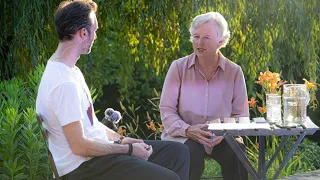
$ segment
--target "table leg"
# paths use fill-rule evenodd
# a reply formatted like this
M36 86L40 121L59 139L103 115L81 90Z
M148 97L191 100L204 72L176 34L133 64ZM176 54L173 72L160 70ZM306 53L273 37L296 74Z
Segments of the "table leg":
M225 139L237 156L247 170L250 174L254 180L259 180L258 174L257 173L250 163L246 156L244 152L238 144L236 140L231 136L225 135L227 136L224 136Z
M265 163L265 136L259 136L259 153L258 166L258 170L259 178L263 179L264 180L266 179L266 171L264 171Z
M288 155L286 156L284 161L283 162L280 166L276 173L273 177L273 180L275 180L278 176L283 168L287 163L288 161L292 156L294 152L297 148L305 136L306 135L306 131L305 131L301 132L301 133L298 139L293 147L290 151Z
M283 150L283 148L287 142L289 138L289 136L285 136L281 143L277 148L275 152L272 156L271 158L265 167L264 171L267 172L270 167L275 159L278 155L281 150L282 148Z

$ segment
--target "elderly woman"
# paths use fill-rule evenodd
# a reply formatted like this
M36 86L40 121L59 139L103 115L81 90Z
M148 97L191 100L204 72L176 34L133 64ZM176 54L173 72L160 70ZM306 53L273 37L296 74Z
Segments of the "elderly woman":
M190 151L190 170L189 174L191 180L199 180L204 169L204 157L208 156L214 159L220 164L222 171L223 179L234 180L243 180L248 179L248 173L223 137L216 136L208 130L208 121L219 118L232 117L249 117L247 95L244 77L241 67L224 57L220 51L220 48L225 47L229 41L230 35L227 22L221 14L217 12L210 12L198 16L193 19L190 29L191 39L194 51L192 54L174 61L172 63L166 77L163 88L160 103L160 109L161 117L164 127L164 131L161 136L162 140L178 141L187 145ZM236 139L243 149L245 148L240 138Z

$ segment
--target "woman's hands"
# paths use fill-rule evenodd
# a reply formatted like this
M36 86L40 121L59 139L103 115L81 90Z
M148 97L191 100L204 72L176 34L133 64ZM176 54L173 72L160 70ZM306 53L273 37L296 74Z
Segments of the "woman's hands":
M206 123L204 124L203 124L192 125L187 128L186 133L187 137L188 137L197 142L203 145L208 147L212 147L218 144L222 141L223 137L224 136L216 136L215 134L208 131L208 124Z

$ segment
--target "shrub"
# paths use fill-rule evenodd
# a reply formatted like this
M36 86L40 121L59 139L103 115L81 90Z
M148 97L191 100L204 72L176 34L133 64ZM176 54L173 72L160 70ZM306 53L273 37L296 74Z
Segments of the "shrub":
M0 109L0 143L0 179L39 179L39 177L48 178L51 172L44 143L40 134L36 119L35 103L37 88L40 81L44 66L40 64L33 73L29 73L27 81L20 79L14 78L9 81L3 82L0 83L1 100Z

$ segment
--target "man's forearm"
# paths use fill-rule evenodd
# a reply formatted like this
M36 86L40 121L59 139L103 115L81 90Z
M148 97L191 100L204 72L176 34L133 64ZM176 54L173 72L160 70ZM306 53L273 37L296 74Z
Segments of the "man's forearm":
M84 138L82 142L79 147L77 147L72 150L74 154L86 157L90 157L103 156L113 154L124 154L128 153L129 149L129 146L127 145L116 144L108 142L103 142L88 138Z
M130 150L129 149L128 145L121 145L106 141L101 141L89 138L84 135L83 127L82 125L82 121L79 120L72 123L70 123L62 127L67 138L69 144L73 153L77 155L87 157L102 156L112 154L122 153L126 153ZM111 138L110 139L108 135L109 140L113 140L114 139L116 140L121 136L111 130L107 131L112 134Z

